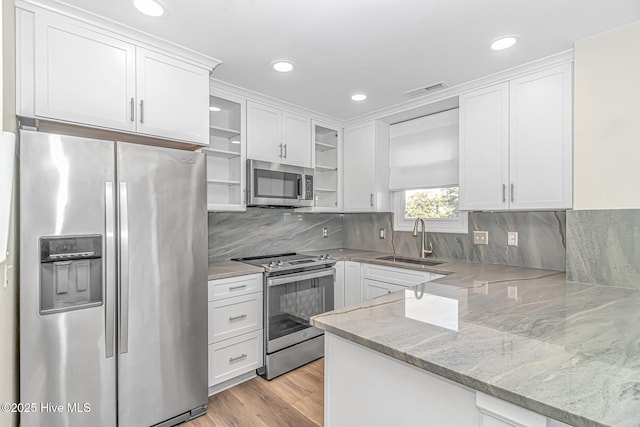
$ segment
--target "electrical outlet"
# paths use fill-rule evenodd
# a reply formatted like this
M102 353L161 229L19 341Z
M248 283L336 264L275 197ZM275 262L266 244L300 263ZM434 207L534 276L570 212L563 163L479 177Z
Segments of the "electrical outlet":
M328 227L323 227L322 230L322 234L323 238L328 238Z
M473 234L473 241L474 245L488 245L488 231L474 231Z
M507 232L507 244L510 246L518 246L518 232Z
M384 228L379 228L379 239L383 239L382 240L386 239L386 229Z

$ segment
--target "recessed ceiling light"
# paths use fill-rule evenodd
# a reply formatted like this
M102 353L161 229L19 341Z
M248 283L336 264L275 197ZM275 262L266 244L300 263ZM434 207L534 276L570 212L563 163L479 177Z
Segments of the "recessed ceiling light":
M507 37L502 37L493 41L491 44L491 49L494 50L503 50L508 48L511 47L516 44L517 40L518 39L514 36L505 36Z
M294 67L293 63L283 60L278 60L271 63L272 66L276 71L284 73L292 71Z
M367 99L367 95L363 94L355 94L351 96L351 99L354 101L359 102L363 101Z
M231 140L230 142L233 144L240 144L241 142L237 140Z
M161 17L164 13L164 9L161 4L154 0L134 0L134 5L140 12L149 16L156 17Z
M221 110L221 108L214 106L210 106L209 109L210 111L215 112L220 112Z

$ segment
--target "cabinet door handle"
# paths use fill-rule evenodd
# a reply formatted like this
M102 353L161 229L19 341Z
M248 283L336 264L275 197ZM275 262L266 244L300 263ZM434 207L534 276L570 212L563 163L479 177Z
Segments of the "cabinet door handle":
M143 124L144 122L144 102L142 99L140 102L140 123Z
M502 202L505 203L506 201L506 184L502 184Z
M515 186L512 182L511 184L511 202L514 202L515 194Z
M287 144L284 144L284 157L286 160L287 156Z
M248 317L248 315L246 314L241 314L241 315L229 317L229 321L232 321L244 319Z
M134 114L135 106L135 102L133 96L130 100L130 119L133 123L135 120Z
M247 284L243 284L241 285L231 286L230 285L229 290L235 290L245 288L247 287Z
M282 158L283 158L283 144L281 144L279 145L280 151L279 157Z
M244 354L244 353L240 355L235 357L231 357L229 358L229 362L232 362L243 359L247 357L247 354Z
M373 207L374 205L374 193L370 193L370 206Z

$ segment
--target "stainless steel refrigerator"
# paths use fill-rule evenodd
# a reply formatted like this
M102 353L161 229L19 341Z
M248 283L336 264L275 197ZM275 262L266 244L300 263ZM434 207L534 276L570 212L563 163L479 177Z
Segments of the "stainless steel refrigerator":
M22 427L118 426L122 427L169 426L206 412L207 396L207 227L205 161L202 153L26 131L20 131L20 401L32 406L21 412Z

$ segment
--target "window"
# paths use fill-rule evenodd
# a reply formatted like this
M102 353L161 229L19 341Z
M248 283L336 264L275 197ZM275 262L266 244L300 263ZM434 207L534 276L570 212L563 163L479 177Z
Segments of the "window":
M468 233L467 218L467 212L458 212L458 186L424 189L414 189L394 192L395 230L408 231L413 230L415 220L419 217L423 219L427 230L433 232Z
M467 213L458 211L458 108L392 125L390 129L390 188L393 193L395 226L397 230L412 231L415 220L419 217L425 220L427 231L458 233L467 233Z

